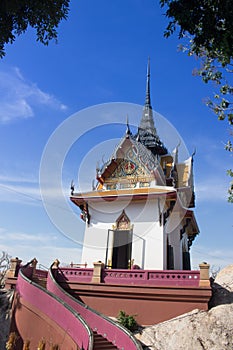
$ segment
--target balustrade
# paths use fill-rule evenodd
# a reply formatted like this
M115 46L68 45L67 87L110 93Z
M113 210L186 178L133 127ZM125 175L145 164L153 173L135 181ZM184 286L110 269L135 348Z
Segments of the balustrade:
M196 271L164 270L165 271L157 270L133 270L103 269L102 274L102 283L111 284L140 284L155 286L178 286L198 286L200 279L200 271ZM61 268L59 273L57 277L58 281L65 277L68 281L76 282L91 282L93 274L93 269L85 268L86 269L77 268L79 269Z

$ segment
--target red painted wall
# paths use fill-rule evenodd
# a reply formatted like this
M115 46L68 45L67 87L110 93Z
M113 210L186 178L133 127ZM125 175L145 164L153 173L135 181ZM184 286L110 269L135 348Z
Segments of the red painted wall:
M121 309L131 315L136 315L137 322L142 325L150 325L165 321L182 314L197 309L208 310L208 302L212 293L210 287L183 287L179 286L175 287L168 286L162 287L111 284L93 283L77 283L67 281L59 284L69 293L89 306L106 315L116 317Z

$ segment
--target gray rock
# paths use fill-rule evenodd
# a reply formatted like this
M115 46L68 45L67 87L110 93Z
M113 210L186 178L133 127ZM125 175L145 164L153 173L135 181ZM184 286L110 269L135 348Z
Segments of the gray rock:
M215 280L212 284L213 295L210 302L210 311L195 310L170 320L141 330L142 331L135 336L145 345L143 349L164 350L233 350L233 265L230 265L219 272Z
M8 338L10 326L11 318L11 308L14 291L13 290L7 291L0 290L0 326L1 324L0 331L0 350L4 350L6 349L5 345Z
M233 265L229 265L220 271L212 284L212 290L213 294L209 304L210 308L214 307L218 305L227 304L233 303Z
M214 308L209 311L194 310L168 321L161 323L157 325L145 328L141 333L136 335L139 340L145 345L144 349L163 350L226 350L233 350L233 304L228 305L221 305Z

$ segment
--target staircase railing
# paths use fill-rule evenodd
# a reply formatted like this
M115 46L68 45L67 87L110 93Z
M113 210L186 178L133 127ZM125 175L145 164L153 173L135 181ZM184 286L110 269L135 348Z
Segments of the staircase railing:
M125 350L143 350L141 345L132 334L131 332L121 325L102 314L84 304L76 299L68 293L57 283L56 278L56 273L62 272L58 269L54 269L50 268L48 275L47 282L47 289L56 295L63 300L79 313L85 320L91 328L94 331L101 335L120 349Z
M32 276L32 270L30 266L25 268L21 268L19 274L16 287L17 294L22 298L29 304L36 308L50 319L58 324L74 341L78 345L80 349L91 350L93 349L93 332L86 323L84 319L69 305L62 300L57 296L53 294L31 280Z

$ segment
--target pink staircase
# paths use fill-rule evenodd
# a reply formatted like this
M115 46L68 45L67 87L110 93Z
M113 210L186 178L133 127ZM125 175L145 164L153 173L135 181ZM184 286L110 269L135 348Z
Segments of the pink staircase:
M13 311L14 319L14 329L19 335L20 342L17 346L16 350L21 350L23 341L30 338L32 347L36 348L40 339L45 338L47 342L51 341L51 337L58 342L60 350L73 349L74 343L81 350L142 350L140 343L136 340L130 332L120 325L75 299L60 287L53 276L54 271L50 269L49 271L33 270L31 266L21 267L16 286L15 302ZM47 279L47 290L44 286ZM27 327L30 323L34 327Z
M115 346L105 338L101 336L101 335L96 332L93 332L94 338L94 345L93 349L96 350L114 350L119 349Z
M94 350L112 350L116 349L121 350L143 350L141 345L128 330L119 324L113 321L109 318L84 304L73 297L64 290L56 281L56 275L58 271L57 269L52 269L50 268L47 279L47 289L55 295L57 296L79 313L86 322L91 329L93 333L94 337Z
M17 332L19 341L15 349L22 350L22 343L26 340L30 340L30 344L31 348L37 348L39 342L42 338L45 339L47 344L59 344L59 349L64 350L76 348L81 350L90 350L94 349L93 344L93 333L82 317L66 303L38 284L32 281L32 270L29 265L27 268L21 268L19 274L17 281L12 313L13 315L13 325L11 331Z

